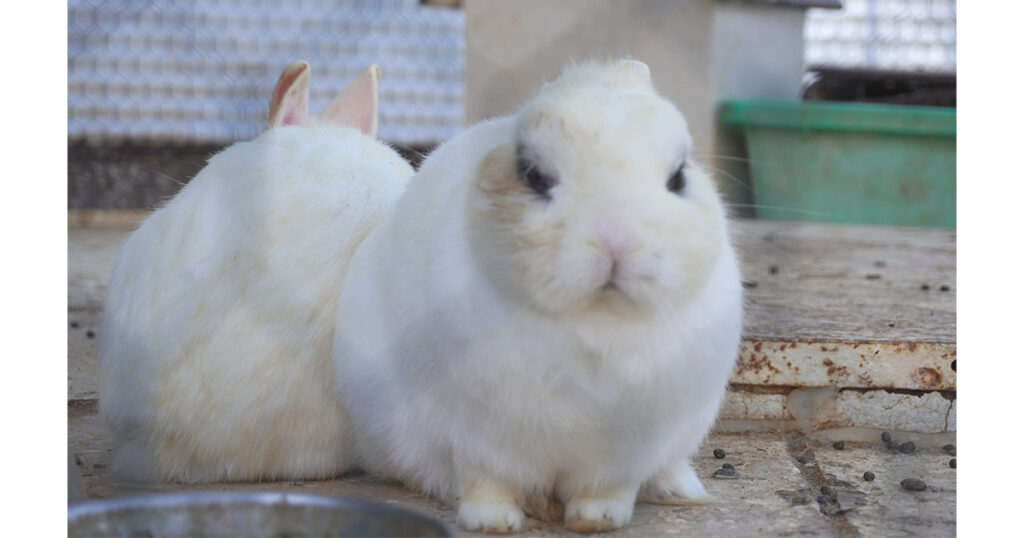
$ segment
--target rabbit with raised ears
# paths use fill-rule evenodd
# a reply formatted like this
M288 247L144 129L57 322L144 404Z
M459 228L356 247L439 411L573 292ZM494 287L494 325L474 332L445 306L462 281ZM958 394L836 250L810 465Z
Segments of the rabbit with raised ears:
M299 61L285 69L271 97L269 128L254 140L235 144L216 155L173 199L146 219L119 251L106 297L101 328L100 414L114 436L114 470L139 480L216 481L328 478L349 467L350 434L332 376L331 355L337 299L351 256L387 207L396 201L414 171L394 150L376 140L378 67L367 68L318 118L308 114L310 66Z
M618 528L630 521L635 501L674 504L709 499L689 460L714 423L738 351L742 312L741 281L735 254L728 240L726 215L711 179L691 158L692 143L684 116L654 90L648 67L637 60L572 65L513 116L480 123L441 146L427 158L410 187L359 248L346 275L339 304L334 351L339 393L357 432L354 449L361 465L457 504L457 521L468 531L511 532L521 528L525 514L544 519L561 517L570 530L588 532Z

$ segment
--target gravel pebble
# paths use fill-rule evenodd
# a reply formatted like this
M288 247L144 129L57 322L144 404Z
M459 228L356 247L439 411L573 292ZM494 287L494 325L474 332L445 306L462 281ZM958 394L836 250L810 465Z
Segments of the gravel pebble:
M838 441L834 443L833 444L833 448L837 450L843 450L845 447L845 443L842 441Z
M717 448L713 450L713 454L715 458L720 459L724 458L726 455L725 451L719 448Z
M721 468L726 469L735 469L734 465L730 463L727 462L722 464Z
M916 451L916 445L912 442L909 441L899 445L899 451L903 453L908 454L912 453Z
M870 471L866 471L863 475L864 480L869 482L874 481L875 477L874 473Z
M949 467L956 469L956 458L954 458L949 461Z
M903 480L900 484L904 489L912 491L923 491L928 487L922 480L915 478L908 478Z
M715 471L712 475L713 478L720 479L733 479L738 478L739 473L734 469L722 468Z
M881 440L888 445L889 444L893 443L892 435L888 432L883 432L881 435Z
M948 454L951 455L955 456L956 454L956 446L952 444L948 444L944 446L943 445L942 450Z

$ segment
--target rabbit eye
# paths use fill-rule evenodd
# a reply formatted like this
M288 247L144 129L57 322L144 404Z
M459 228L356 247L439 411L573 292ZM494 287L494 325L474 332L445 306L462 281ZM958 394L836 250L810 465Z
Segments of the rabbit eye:
M684 171L685 163L683 163L668 180L667 185L667 189L673 193L680 194L686 183L685 175Z
M550 199L549 190L559 182L555 177L545 173L531 161L523 156L521 146L517 151L518 156L517 163L518 173L521 180L533 191L547 199Z

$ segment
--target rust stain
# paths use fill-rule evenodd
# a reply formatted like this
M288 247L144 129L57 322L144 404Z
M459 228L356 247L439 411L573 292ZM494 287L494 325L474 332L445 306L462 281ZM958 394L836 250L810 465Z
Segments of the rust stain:
M926 389L938 386L942 381L942 376L936 369L925 367L921 367L916 370L913 376L914 381L922 388Z
M752 372L756 374L760 374L762 370L767 370L776 373L782 373L779 369L773 365L766 354L762 355L759 357L752 352L745 361L741 361L738 368L738 373L747 372ZM768 382L767 378L764 382Z
M762 344L761 342L757 342L754 346L754 350L759 353L762 349Z

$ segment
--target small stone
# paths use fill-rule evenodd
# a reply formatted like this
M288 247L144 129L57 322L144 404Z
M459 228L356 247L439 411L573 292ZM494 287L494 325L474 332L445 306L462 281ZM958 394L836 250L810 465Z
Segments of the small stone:
M717 448L713 450L713 454L715 458L720 459L724 458L726 455L725 451L719 448Z
M939 289L944 292L951 290L949 289L951 288L947 285L941 285Z
M734 465L730 463L727 462L722 464L721 468L726 469L735 469Z
M898 448L900 452L905 453L903 454L908 454L912 453L916 451L916 446L913 442L909 442L909 441L902 444L900 444Z
M757 282L753 281L743 280L742 283L742 287L747 289L754 288L757 286Z
M92 339L90 338L94 338L95 334L93 330L90 329L86 331L86 337Z
M79 328L79 322L75 321L71 321L70 324L71 328Z
M846 447L844 441L836 441L838 442L833 443L833 448L836 450L842 450Z
M926 291L930 289L930 286L927 284L922 284L920 287L921 290Z
M942 447L942 450L948 454L954 456L956 455L956 449L955 445L951 444L947 444Z
M715 471L712 475L713 478L720 479L733 479L738 478L739 474L735 469L722 468Z
M863 480L869 482L874 481L875 477L874 473L870 471L866 471L863 475Z
M956 469L956 458L952 458L949 462L949 467Z
M881 435L881 440L888 445L889 444L893 442L892 435L888 432L883 432Z
M81 456L80 455L76 453L74 456L75 461L76 465L81 465L83 464L83 460Z
M779 269L778 266L774 265L773 265L769 267L769 272L772 274L777 274Z
M911 491L923 491L928 487L922 480L915 478L908 478L901 481L900 485L905 489Z

